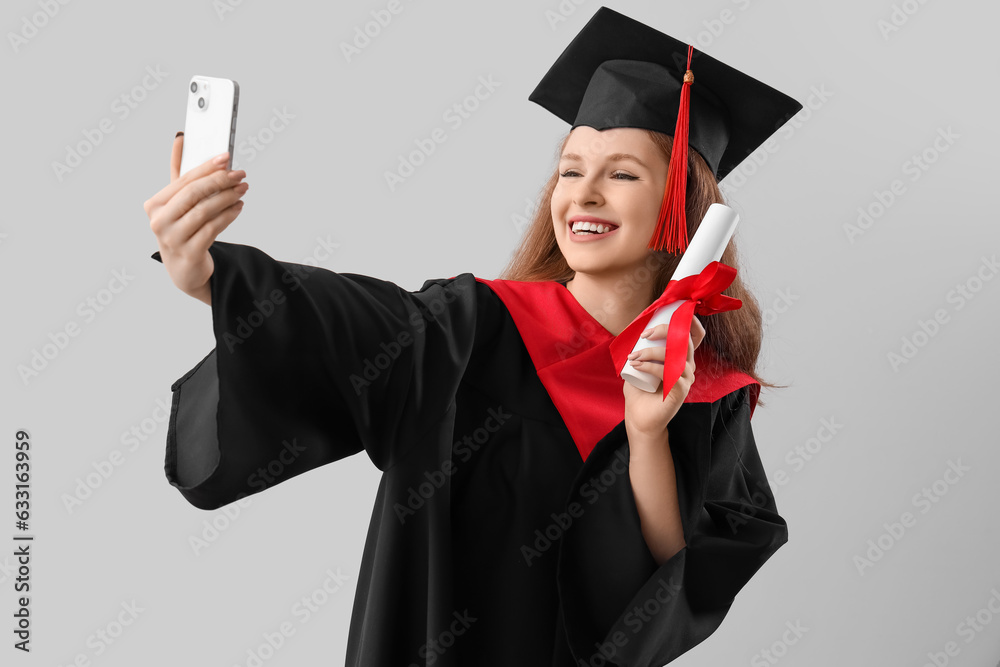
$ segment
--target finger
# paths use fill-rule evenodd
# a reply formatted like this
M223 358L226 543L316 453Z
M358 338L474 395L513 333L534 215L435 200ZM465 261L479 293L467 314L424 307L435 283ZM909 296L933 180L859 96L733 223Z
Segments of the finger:
M704 326L696 316L692 316L692 336L694 340L694 347L696 348L701 344L705 337L707 332Z
M183 211L176 217L166 219L176 219L175 226L171 233L171 244L178 245L186 243L204 226L225 210L240 200L250 186L245 183L234 184L231 178L221 172L199 180L181 191L168 205L167 209L171 208L177 199L178 211Z
M663 376L663 372L665 349L662 344L644 347L634 351L628 355L628 364L637 370L651 374L662 380ZM657 325L654 330L659 327L664 325Z
M160 214L165 220L177 222L202 201L233 187L239 184L246 174L243 170L228 172L223 168L212 171L198 178L191 180L187 175L202 170L202 165L191 170L175 183L171 184L168 188L175 188L175 194L164 203Z
M692 339L689 336L687 359L681 373L676 382L683 380L685 380L689 385L694 383L695 364L693 358L694 347Z
M229 226L242 211L244 203L242 199L221 210L218 215L204 223L191 237L189 241L190 250L197 254L207 251L219 234Z
M646 336L639 336L651 340L655 339L666 338L669 327L669 323L662 323L649 328L648 329L651 333Z
M648 360L641 358L629 359L628 365L640 371L654 375L656 377L662 381L663 377L663 371L664 365L662 361Z
M637 352L635 357L630 355L630 359L636 358L648 362L653 362L664 363L665 357L665 344L657 344L643 348ZM652 333L646 337L647 340L658 339L666 339L669 329L669 323L662 323L651 328Z
M175 137L172 148L170 167L170 182L172 183L177 180L178 180L183 146L183 131Z
M191 169L169 184L153 196L149 201L152 210L153 209L166 205L179 191L190 183L214 172L225 170L227 160L224 159L220 165L214 162L215 158L211 158L200 165Z
M637 359L642 361L663 363L665 358L665 345L653 345L655 346L646 347L639 349L629 356L630 359Z

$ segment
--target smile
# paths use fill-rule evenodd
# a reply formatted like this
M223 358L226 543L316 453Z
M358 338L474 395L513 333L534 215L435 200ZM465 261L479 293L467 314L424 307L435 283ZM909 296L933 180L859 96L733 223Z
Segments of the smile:
M618 231L619 227L610 222L597 219L591 219L589 220L572 220L567 223L569 235L572 241L577 242L586 242L599 240L612 235Z

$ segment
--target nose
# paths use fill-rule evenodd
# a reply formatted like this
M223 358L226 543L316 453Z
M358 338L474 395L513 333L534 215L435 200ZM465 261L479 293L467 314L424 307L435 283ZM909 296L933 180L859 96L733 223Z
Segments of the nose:
M576 178L573 193L573 203L581 208L590 205L600 206L603 202L603 196L600 185L600 172L593 172L588 175Z

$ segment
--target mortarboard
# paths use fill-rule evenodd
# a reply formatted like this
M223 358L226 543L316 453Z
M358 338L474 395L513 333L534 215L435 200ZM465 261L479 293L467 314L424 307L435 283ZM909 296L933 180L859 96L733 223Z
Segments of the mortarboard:
M601 130L619 127L647 128L675 137L661 211L649 247L656 250L683 251L687 246L685 203L688 146L700 153L718 180L722 179L803 107L798 101L687 44L604 6L600 8L560 55L528 98L575 127L585 125Z

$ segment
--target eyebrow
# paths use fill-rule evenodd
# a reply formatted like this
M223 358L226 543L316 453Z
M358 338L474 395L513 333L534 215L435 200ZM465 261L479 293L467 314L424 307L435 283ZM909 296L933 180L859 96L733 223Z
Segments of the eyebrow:
M643 167L648 169L649 167L637 157L631 154L625 153L615 153L608 156L608 160L613 162L626 160L633 161ZM565 160L571 160L582 161L582 157L578 154L572 153L566 153L561 156L560 161Z

